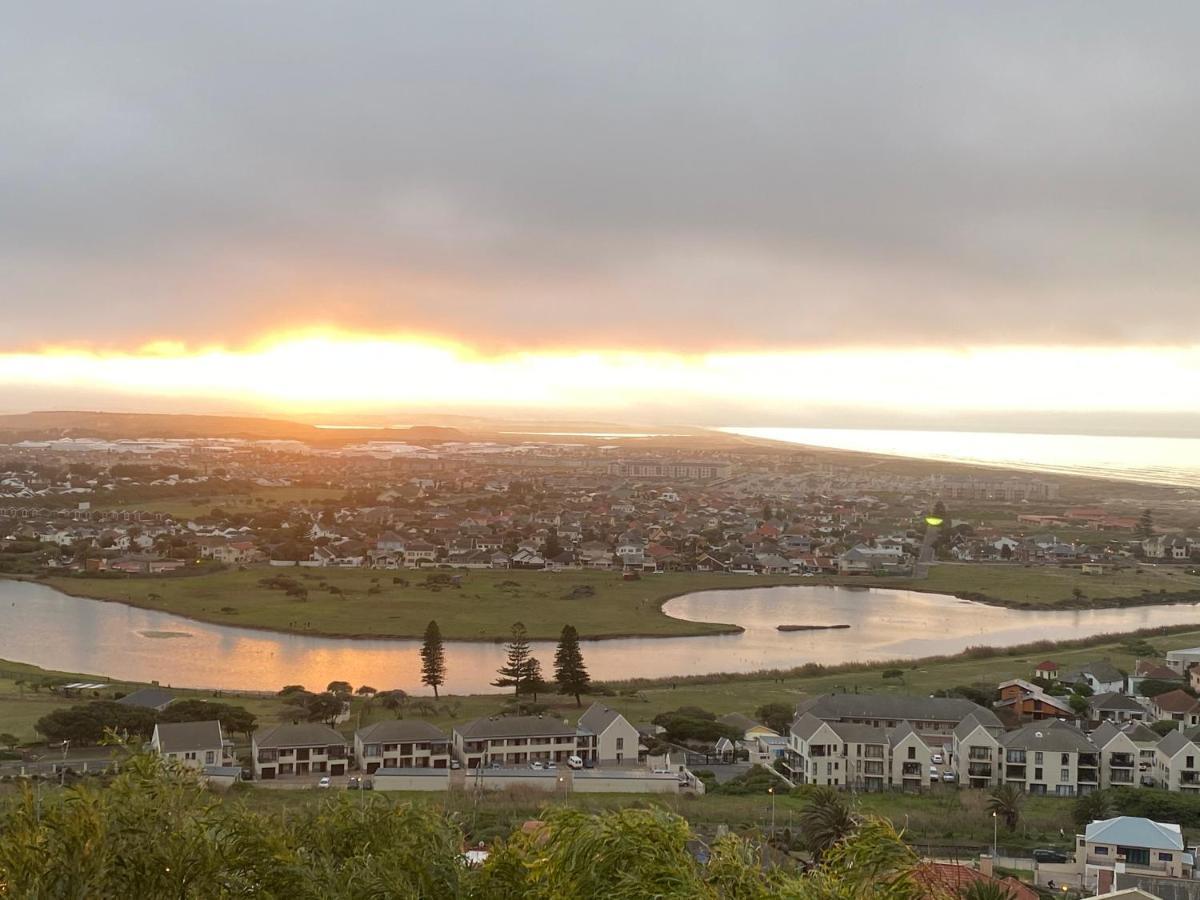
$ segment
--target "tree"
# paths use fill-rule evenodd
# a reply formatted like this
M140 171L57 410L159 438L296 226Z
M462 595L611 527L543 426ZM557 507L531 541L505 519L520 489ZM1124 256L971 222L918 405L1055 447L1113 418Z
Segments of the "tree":
M1019 823L1024 796L1022 791L1015 784L1007 783L993 788L989 793L985 808L989 813L993 813L1003 820L1007 829L1012 832Z
M1088 699L1080 694L1074 693L1068 698L1068 703L1072 710L1077 716L1082 717L1087 714L1089 706Z
M112 701L94 701L90 703L55 710L39 719L33 727L50 742L69 741L80 744L98 744L108 730L136 737L148 738L154 729L155 713L142 707L128 706Z
M555 528L551 528L548 532L544 545L543 551L545 559L554 559L564 551Z
M332 727L343 713L345 706L345 699L328 691L317 694L306 693L300 694L294 694L289 702L292 708L293 714L310 722L324 722Z
M0 733L0 745L10 751L12 751L20 742L20 738L12 733L3 732L5 733Z
M1111 796L1105 791L1094 791L1082 795L1075 801L1072 815L1077 828L1081 831L1091 822L1110 818L1115 811Z
M439 698L439 686L445 683L446 670L444 646L442 636L436 620L431 620L426 627L420 652L422 674L421 679L422 683L433 688L435 697Z
M166 723L206 721L216 719L225 733L245 735L248 739L257 726L256 716L245 708L231 704L191 698L174 702L158 715L158 721Z
M355 690L356 695L364 698L366 710L370 711L373 700L378 692L374 687L367 685L362 685Z
M395 713L396 717L400 719L401 711L407 702L409 696L402 690L395 689L378 693L377 698L384 708Z
M525 693L531 695L536 704L538 694L545 691L548 686L544 679L540 662L536 657L530 656L525 665L525 673L521 681L521 690Z
M971 882L961 894L962 900L1015 900L1015 895L1012 889L1002 882L994 880L989 881L977 880Z
M1139 518L1137 529L1137 534L1143 538L1149 538L1153 536L1154 532L1154 518L1152 509L1148 508L1143 510Z
M857 824L841 794L831 788L819 787L810 794L808 802L798 817L798 826L807 848L818 861L835 846L853 832Z
M352 692L352 687L350 683L345 681L331 681L326 688L326 692L333 694L337 696L347 698L351 696Z
M526 628L522 622L515 622L511 630L511 639L506 645L507 655L505 664L497 670L498 677L491 685L499 687L513 687L515 696L519 697L522 690L522 682L526 674L531 651Z
M278 693L277 696L282 697L286 697L293 694L305 692L304 685L294 684L284 686Z
M754 717L781 735L787 735L795 715L795 707L790 703L774 702L759 706L754 712Z
M581 695L589 691L590 683L590 676L586 668L580 646L578 633L573 625L565 625L562 630L554 659L554 670L559 694L575 696L577 707L581 706Z

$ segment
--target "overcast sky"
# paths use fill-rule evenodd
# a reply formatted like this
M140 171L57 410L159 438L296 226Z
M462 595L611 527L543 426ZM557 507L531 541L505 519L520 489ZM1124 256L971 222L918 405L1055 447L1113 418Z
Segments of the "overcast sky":
M207 3L10 3L0 33L0 351L60 342L127 348L151 339L237 344L280 329L326 324L354 330L432 332L490 350L543 346L650 347L682 351L880 345L1193 343L1199 327L1200 6L1192 2L807 2Z

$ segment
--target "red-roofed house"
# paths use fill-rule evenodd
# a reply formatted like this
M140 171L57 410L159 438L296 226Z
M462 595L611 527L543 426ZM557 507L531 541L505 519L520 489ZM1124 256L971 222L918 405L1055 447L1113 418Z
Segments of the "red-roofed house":
M1006 889L1013 900L1039 900L1039 895L1036 890L1012 877L998 878L964 865L924 862L915 871L915 879L933 896L961 897L965 895L968 889L975 883L997 884Z
M1180 688L1154 697L1151 701L1152 711L1157 720L1169 720L1182 722L1185 728L1200 724L1200 701Z
M1058 676L1059 668L1057 664L1051 661L1045 661L1038 664L1034 671L1033 677L1053 681L1057 680Z

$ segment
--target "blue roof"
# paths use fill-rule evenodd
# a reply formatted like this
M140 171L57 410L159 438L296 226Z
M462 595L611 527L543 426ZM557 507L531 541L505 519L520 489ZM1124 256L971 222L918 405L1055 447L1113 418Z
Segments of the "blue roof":
M1087 826L1085 833L1085 840L1092 843L1111 844L1139 848L1181 851L1185 848L1180 827L1178 824L1159 823L1146 818L1123 816L1109 819L1094 821Z

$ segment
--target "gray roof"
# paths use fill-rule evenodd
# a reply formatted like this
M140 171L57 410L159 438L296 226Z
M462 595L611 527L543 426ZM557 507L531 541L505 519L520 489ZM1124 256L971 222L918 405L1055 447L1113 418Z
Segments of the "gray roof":
M814 733L824 724L824 721L809 713L804 713L797 718L792 724L790 729L791 733L804 740L811 738Z
M1098 747L1103 748L1116 737L1125 735L1125 733L1110 721L1104 721L1097 728L1092 731L1090 735L1094 744Z
M1001 722L992 711L963 698L945 698L884 694L826 694L798 704L798 714L809 712L821 719L832 720L851 718L864 718L890 720L960 722L972 714L985 726L1003 727Z
M1102 710L1121 710L1145 713L1146 709L1135 699L1127 695L1115 692L1107 692L1095 695L1089 699L1089 704L1093 709Z
M964 718L953 730L954 735L961 740L965 738L978 728L982 727L995 737L1004 729L998 723L994 725L983 722L973 713Z
M173 693L164 689L155 687L145 687L137 690L115 701L119 704L153 709L160 709L170 704L176 698Z
M1160 738L1160 736L1146 725L1140 722L1126 724L1125 726L1120 729L1136 743L1143 744L1157 744Z
M275 748L329 746L343 745L347 743L344 736L323 723L299 723L295 724L282 724L264 727L254 733L254 745L259 748Z
M556 736L576 735L578 731L575 727L553 717L522 716L511 717L480 718L460 726L455 726L454 731L466 739L474 740L507 737L523 737L547 735Z
M1194 750L1198 750L1193 740L1182 732L1177 730L1170 732L1161 739L1158 744L1158 749L1169 756L1173 756L1185 748L1190 747Z
M1089 842L1120 845L1128 847L1182 851L1184 846L1180 825L1175 824L1159 823L1146 818L1125 816L1090 822L1085 831L1085 840Z
M449 737L446 733L429 723L419 720L399 720L393 719L378 722L357 730L357 737L364 742L429 742L448 741Z
M220 724L217 720L175 723L160 723L156 726L161 752L178 752L222 747L222 735Z
M600 735L616 720L622 718L622 714L610 708L594 702L579 719L579 724L592 733Z
M1084 674L1090 675L1098 681L1107 683L1124 681L1124 674L1107 660L1099 660L1076 666L1065 671L1060 674L1060 680L1070 683L1076 681Z
M1044 721L1031 723L1015 731L1004 734L998 739L1006 748L1038 751L1096 753L1097 748L1083 732L1073 726L1055 721Z

